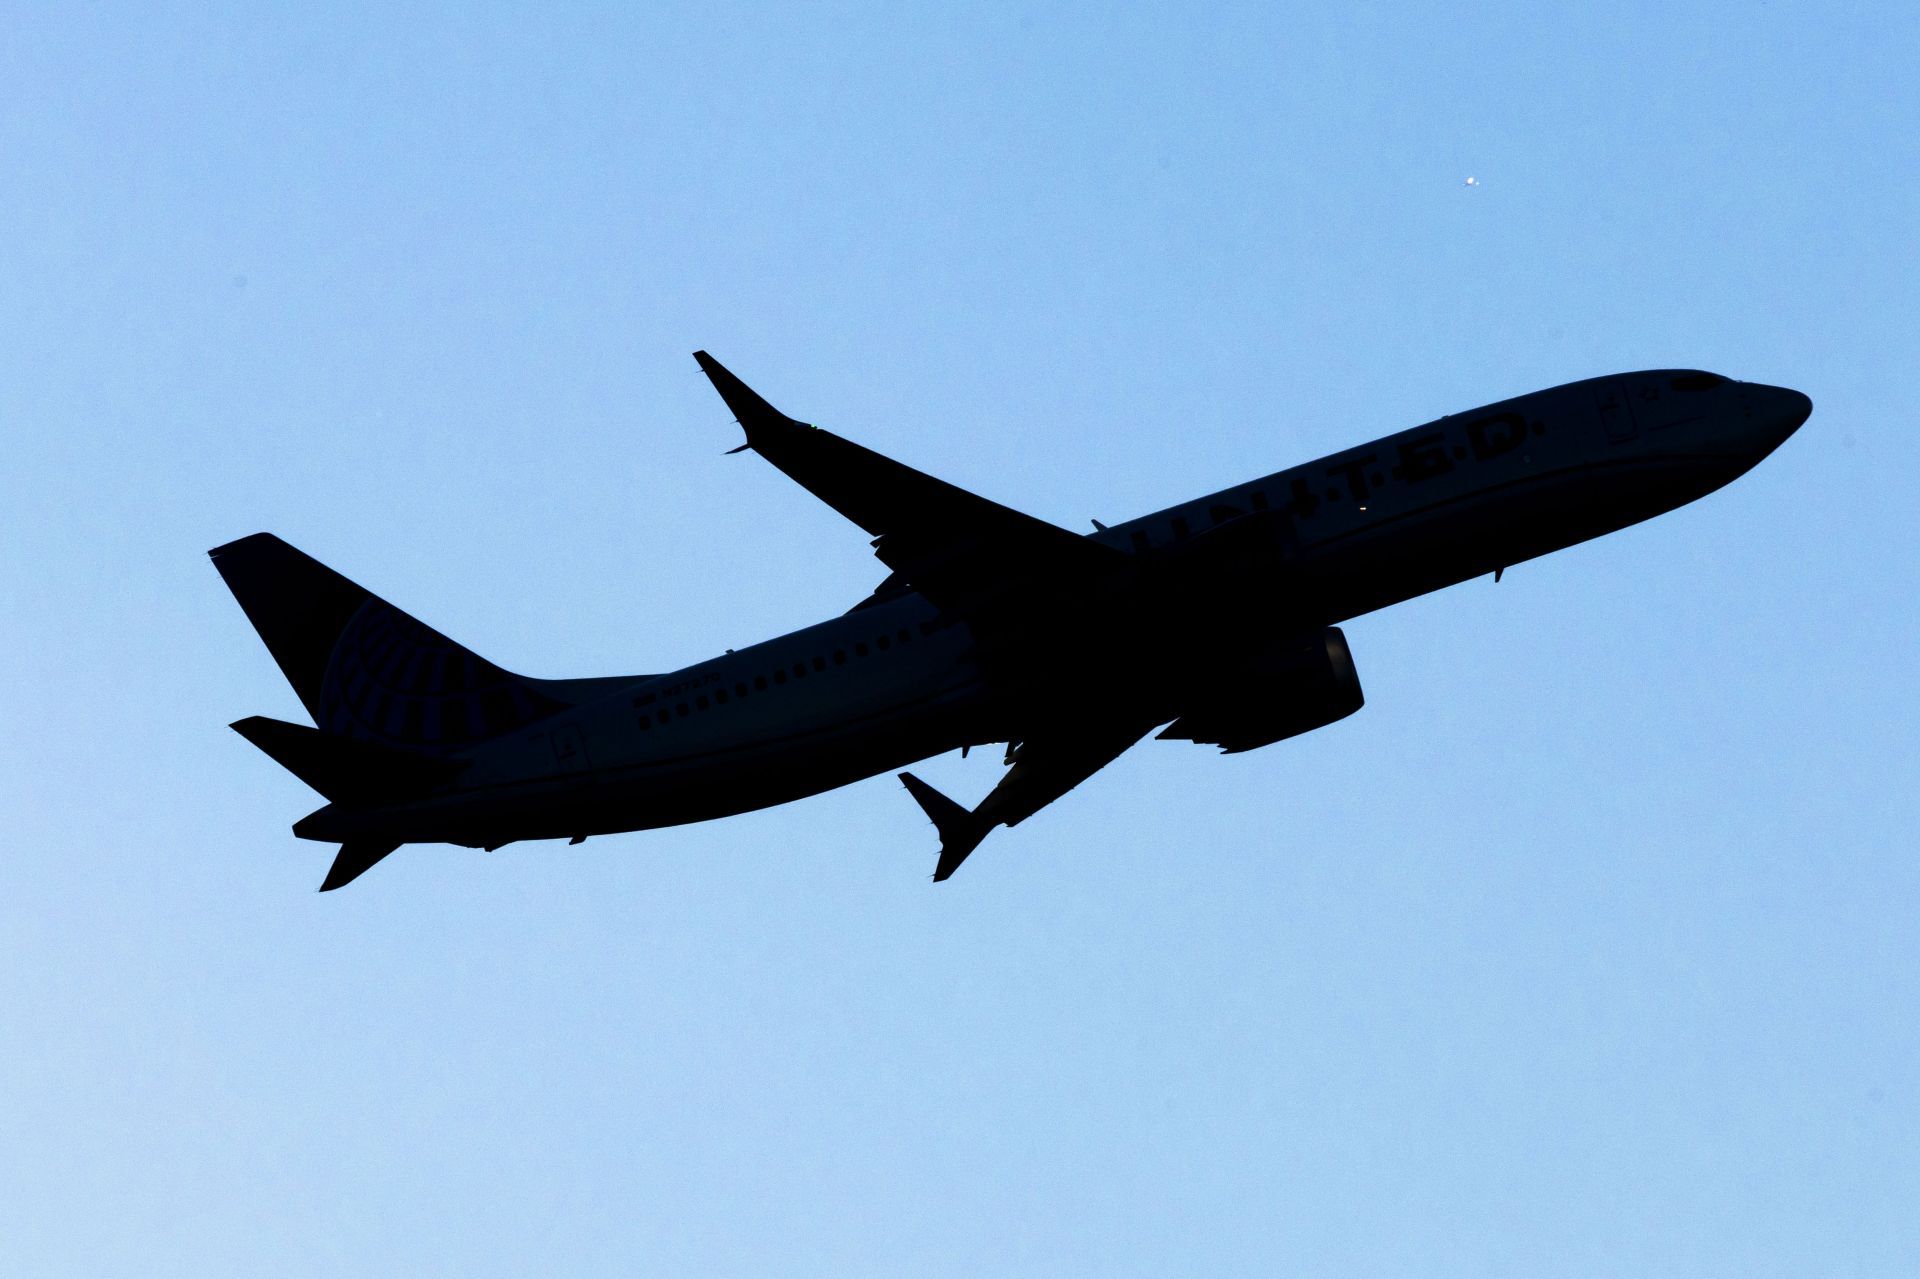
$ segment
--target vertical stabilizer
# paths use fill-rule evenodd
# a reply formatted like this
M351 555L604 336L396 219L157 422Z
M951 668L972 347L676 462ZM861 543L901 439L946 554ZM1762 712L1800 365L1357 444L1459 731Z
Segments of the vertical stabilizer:
M554 682L531 680L503 670L270 534L259 533L212 550L213 562L319 729L333 735L430 753L448 753L535 721L571 704L553 696Z

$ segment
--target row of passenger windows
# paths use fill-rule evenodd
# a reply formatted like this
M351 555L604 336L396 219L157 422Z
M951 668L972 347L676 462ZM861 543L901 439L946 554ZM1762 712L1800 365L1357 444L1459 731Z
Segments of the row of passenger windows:
M849 649L836 649L829 655L814 656L808 661L798 661L789 666L735 681L730 689L724 684L705 689L689 698L671 703L660 703L658 694L646 693L634 699L638 726L647 729L718 706L806 678L811 673L825 673L830 666L844 666L851 660L863 659L877 652L886 652L896 645L907 645L915 639L915 628L902 627L893 633L880 635L871 642L857 642ZM922 621L917 628L920 637L929 636L945 624L939 621Z

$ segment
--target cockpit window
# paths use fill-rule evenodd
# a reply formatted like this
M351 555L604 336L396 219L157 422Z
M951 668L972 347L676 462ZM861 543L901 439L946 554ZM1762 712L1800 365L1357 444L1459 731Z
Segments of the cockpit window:
M1703 372L1691 372L1671 378L1670 385L1673 389L1687 392L1702 391L1725 385L1730 380L1719 375Z

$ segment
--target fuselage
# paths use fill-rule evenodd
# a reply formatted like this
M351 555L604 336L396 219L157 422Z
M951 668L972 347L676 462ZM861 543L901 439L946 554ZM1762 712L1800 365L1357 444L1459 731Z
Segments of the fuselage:
M1706 495L1748 470L1804 422L1811 405L1800 393L1688 370L1657 370L1589 379L1459 413L1087 535L1093 541L1170 564L1214 538L1241 537L1256 553L1215 559L1236 566L1237 577L1214 585L1205 607L1267 627L1324 627L1627 526ZM417 802L375 810L322 809L294 828L303 836L336 840L375 833L393 839L494 845L517 839L581 836L702 821L797 799L970 744L1023 738L1032 687L1009 697L1006 674L1019 660L983 650L972 629L913 593L897 593L820 624L623 687L473 749L456 787ZM1098 698L1100 682L1145 669L1168 720L1181 711L1166 627L1112 622L1138 613L1102 614L1078 698ZM1206 661L1204 636L1178 661Z

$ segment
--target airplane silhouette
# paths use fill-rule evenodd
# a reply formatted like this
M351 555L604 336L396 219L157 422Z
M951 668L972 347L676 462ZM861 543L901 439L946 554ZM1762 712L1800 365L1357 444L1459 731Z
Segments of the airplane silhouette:
M704 351L694 356L747 434L743 443L869 534L888 575L871 595L837 618L669 673L557 680L522 677L492 664L266 532L211 550L213 562L312 717L314 727L254 716L231 726L330 802L293 825L297 837L341 844L320 891L344 886L404 843L441 842L491 849L519 840L584 837L703 821L788 802L958 748L1005 742L1006 774L972 810L904 771L899 778L936 826L941 844L934 880L946 880L995 825L1014 826L1071 790L1158 726L1158 736L1246 752L1325 726L1359 710L1364 695L1339 622L1632 524L1699 498L1743 474L1790 436L1812 412L1805 394L1694 370L1642 371L1589 379L1486 405L1083 536L995 503L780 413Z

